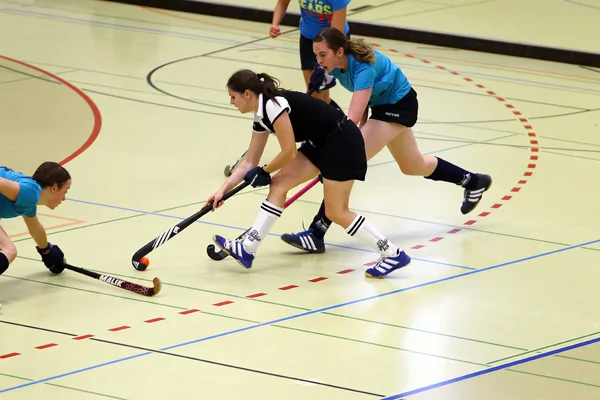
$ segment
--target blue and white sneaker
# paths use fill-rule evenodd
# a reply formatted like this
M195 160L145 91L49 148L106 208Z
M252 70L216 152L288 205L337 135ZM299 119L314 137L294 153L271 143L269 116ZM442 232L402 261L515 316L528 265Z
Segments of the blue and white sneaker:
M366 270L365 275L370 278L376 278L380 279L384 277L393 271L402 268L406 266L411 263L411 258L402 250L398 255L394 256L381 256L380 258L374 266Z
M214 243L222 250L233 258L242 266L247 269L251 268L255 255L245 250L241 240L235 240L231 241L219 235L215 235L213 238Z
M281 237L282 240L288 244L297 248L308 252L309 253L324 253L325 249L324 240L316 237L310 229L298 233L284 234Z

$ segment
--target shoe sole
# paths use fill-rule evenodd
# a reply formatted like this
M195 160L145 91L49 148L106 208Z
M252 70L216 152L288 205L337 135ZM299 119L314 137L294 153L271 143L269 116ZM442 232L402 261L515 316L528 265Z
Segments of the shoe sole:
M225 248L221 247L217 242L216 243L215 236L213 236L213 241L217 247L218 247L229 256L233 259L241 266L245 269L249 269L252 267L247 267L243 264L235 257Z
M482 199L483 195L482 193L482 195L475 205L471 210L464 214L462 215L466 215L470 213L475 210ZM490 176L490 182L486 188L485 187L484 193L487 192L492 186L493 180Z
M308 253L315 254L321 254L325 252L325 249L321 250L323 251L315 250L309 250L300 245L298 245L294 243L288 242L282 239L283 242L287 244Z
M412 258L408 263L401 267L394 269L383 275L377 276L373 276L367 272L365 270L365 276L369 278L376 279L382 279L388 275L392 272L393 272L406 267L412 262Z

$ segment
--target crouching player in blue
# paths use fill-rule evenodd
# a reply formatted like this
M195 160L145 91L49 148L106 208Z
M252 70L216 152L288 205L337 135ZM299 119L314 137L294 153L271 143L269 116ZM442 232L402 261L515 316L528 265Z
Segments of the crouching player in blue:
M408 265L411 259L403 250L392 243L363 217L349 210L349 197L355 180L364 181L367 169L364 139L359 128L340 111L320 100L303 93L280 89L275 80L266 74L257 74L248 70L241 70L232 75L227 84L231 104L235 105L241 113L254 112L253 132L247 154L222 187L207 200L207 205L213 202L213 209L221 206L223 195L243 180L255 187L270 185L268 197L263 202L253 225L243 239L230 240L217 235L212 238L217 246L230 255L245 268L251 268L258 248L273 225L283 213L285 201L289 190L321 174L323 178L324 198L328 218L345 229L348 234L357 237L382 255L375 266L391 271ZM274 132L282 150L265 166L257 166L265 148L269 134ZM296 143L304 142L297 151ZM271 173L277 172L271 179Z
M67 170L57 163L53 162L43 162L31 177L4 166L0 166L0 218L5 219L22 216L29 232L36 244L36 248L47 268L54 274L60 274L64 269L64 254L58 246L48 243L46 232L36 215L38 205L44 205L52 210L62 203L71 185L71 178ZM14 244L4 229L0 226L0 275L6 271L17 255L17 250Z

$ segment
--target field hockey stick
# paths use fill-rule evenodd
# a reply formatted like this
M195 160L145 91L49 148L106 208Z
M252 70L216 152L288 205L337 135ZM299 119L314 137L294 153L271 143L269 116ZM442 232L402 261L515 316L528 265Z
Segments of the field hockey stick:
M132 258L132 265L136 270L143 271L148 267L149 261L145 256L166 242L200 218L211 211L213 208L213 203L211 202L196 213L182 221L146 244L135 253ZM237 193L249 185L249 182L242 182L242 183L224 195L222 199L224 201Z
M293 203L319 182L319 177L315 177L315 178L299 191L285 202L284 209ZM222 250L217 252L214 243L207 246L206 250L208 257L216 261L222 260L228 256L228 254ZM249 228L235 239L238 240L242 238L248 233L251 228Z
M224 170L224 175L227 177L231 176L232 173L235 168L242 160L245 156L247 154L248 150L246 150L238 159L233 165L227 165Z
M159 293L162 287L160 279L156 276L153 280L153 287L148 287L134 283L118 278L103 274L101 274L68 264L65 261L64 265L65 269L73 271L101 281L116 287L146 296L151 297Z

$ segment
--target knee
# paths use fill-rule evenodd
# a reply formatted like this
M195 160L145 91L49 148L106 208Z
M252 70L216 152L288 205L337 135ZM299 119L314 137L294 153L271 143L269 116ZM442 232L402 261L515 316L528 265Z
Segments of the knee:
M269 189L269 194L277 196L286 196L290 189L285 179L277 174L272 177Z
M17 255L17 250L14 244L11 241L11 243L1 247L0 250L6 257L8 259L9 263L12 263L15 259Z
M418 166L412 165L401 165L403 164L399 165L401 171L404 175L413 176L423 176L423 174Z
M416 157L409 160L404 160L398 163L400 169L403 174L410 176L425 176L427 172L427 166L424 157Z

